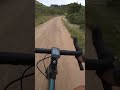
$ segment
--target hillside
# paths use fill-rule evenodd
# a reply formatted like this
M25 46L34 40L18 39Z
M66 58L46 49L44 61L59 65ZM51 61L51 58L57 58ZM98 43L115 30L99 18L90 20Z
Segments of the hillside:
M44 22L48 19L49 19L49 17L45 17L47 14L47 12L49 8L42 4L36 1L35 4L35 24L36 26Z
M84 21L84 17L85 7L80 4L74 3L73 3L66 5L52 5L48 7L48 6L43 5L43 4L38 2L37 0L35 3L35 21L36 25L38 25L53 17L57 15L67 15L65 16L69 18L67 18L70 22L71 23L76 24L80 24L82 22L83 25ZM73 13L69 13L70 9L72 9L71 5L72 7L73 5L74 9L73 11L76 11L76 7L77 9L78 7L77 11L78 10L75 14Z
M57 15L61 15L65 14L61 11L63 10L59 10L58 8L52 7L54 6L48 7L46 6L41 3L40 3L37 1L35 1L35 25L38 25L44 22Z

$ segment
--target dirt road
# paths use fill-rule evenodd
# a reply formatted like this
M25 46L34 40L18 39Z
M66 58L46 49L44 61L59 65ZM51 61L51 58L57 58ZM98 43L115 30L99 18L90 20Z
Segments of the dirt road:
M69 33L64 25L64 23L62 21L62 17L56 17L39 26L35 28L35 47L38 48L46 48L57 47L61 49L71 50L75 50L72 39ZM78 64L76 60L73 56L67 57L69 56L61 56L61 57L58 62L58 73L56 81L56 90L73 90L80 85L85 85L85 73L84 71L80 71L79 68ZM35 90L47 90L48 86L48 82L44 76L37 70L37 67L35 71L36 72L35 77ZM36 54L36 62L41 59L42 59L44 55L42 55ZM42 63L38 65L44 71L43 63ZM46 63L46 67L49 63L50 59L45 62Z

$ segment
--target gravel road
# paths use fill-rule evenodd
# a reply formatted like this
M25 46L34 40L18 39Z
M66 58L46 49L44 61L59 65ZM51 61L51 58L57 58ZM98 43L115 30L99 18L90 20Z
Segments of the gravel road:
M67 30L62 21L62 17L58 16L50 20L43 24L36 27L35 30L35 47L38 48L46 48L57 47L61 49L71 50L75 50L73 43L73 41L71 37L69 32ZM61 57L58 62L58 73L56 81L56 90L73 90L80 85L85 85L85 73L84 71L80 71L79 68L78 64L76 60L73 56L61 56ZM46 78L39 72L37 68L35 70L35 87L36 89L34 90L47 90L48 86L48 82ZM43 58L44 56L45 55L36 54L36 62ZM38 65L44 72L44 68L42 63ZM49 63L50 59L45 61L46 65L46 67Z

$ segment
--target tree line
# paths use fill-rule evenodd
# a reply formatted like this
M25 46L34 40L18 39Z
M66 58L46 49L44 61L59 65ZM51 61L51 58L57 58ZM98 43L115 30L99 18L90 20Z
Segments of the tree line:
M42 16L55 15L65 15L67 19L68 19L71 24L76 24L80 25L80 28L84 28L85 20L85 14L84 16L85 12L85 7L80 4L76 3L73 3L65 5L52 5L48 7L48 6L43 5L43 4L36 1L35 4L35 18L37 18L41 16L42 18Z

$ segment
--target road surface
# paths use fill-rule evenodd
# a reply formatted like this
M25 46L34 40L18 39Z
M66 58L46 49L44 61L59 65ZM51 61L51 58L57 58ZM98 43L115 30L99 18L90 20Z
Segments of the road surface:
M61 49L71 50L75 50L72 39L69 32L67 30L62 21L62 17L56 17L52 19L41 25L36 27L35 30L35 47L38 48L46 48L57 47ZM56 81L56 90L73 90L80 85L85 85L85 73L84 71L80 71L79 68L78 64L76 60L73 56L61 56L61 57L58 62L58 73ZM48 86L48 82L46 78L39 72L37 68L35 70L35 90L47 90ZM44 55L36 54L36 62L37 62L44 57ZM43 63L42 63L38 65L44 71ZM49 63L50 59L45 61L46 65L46 67Z

